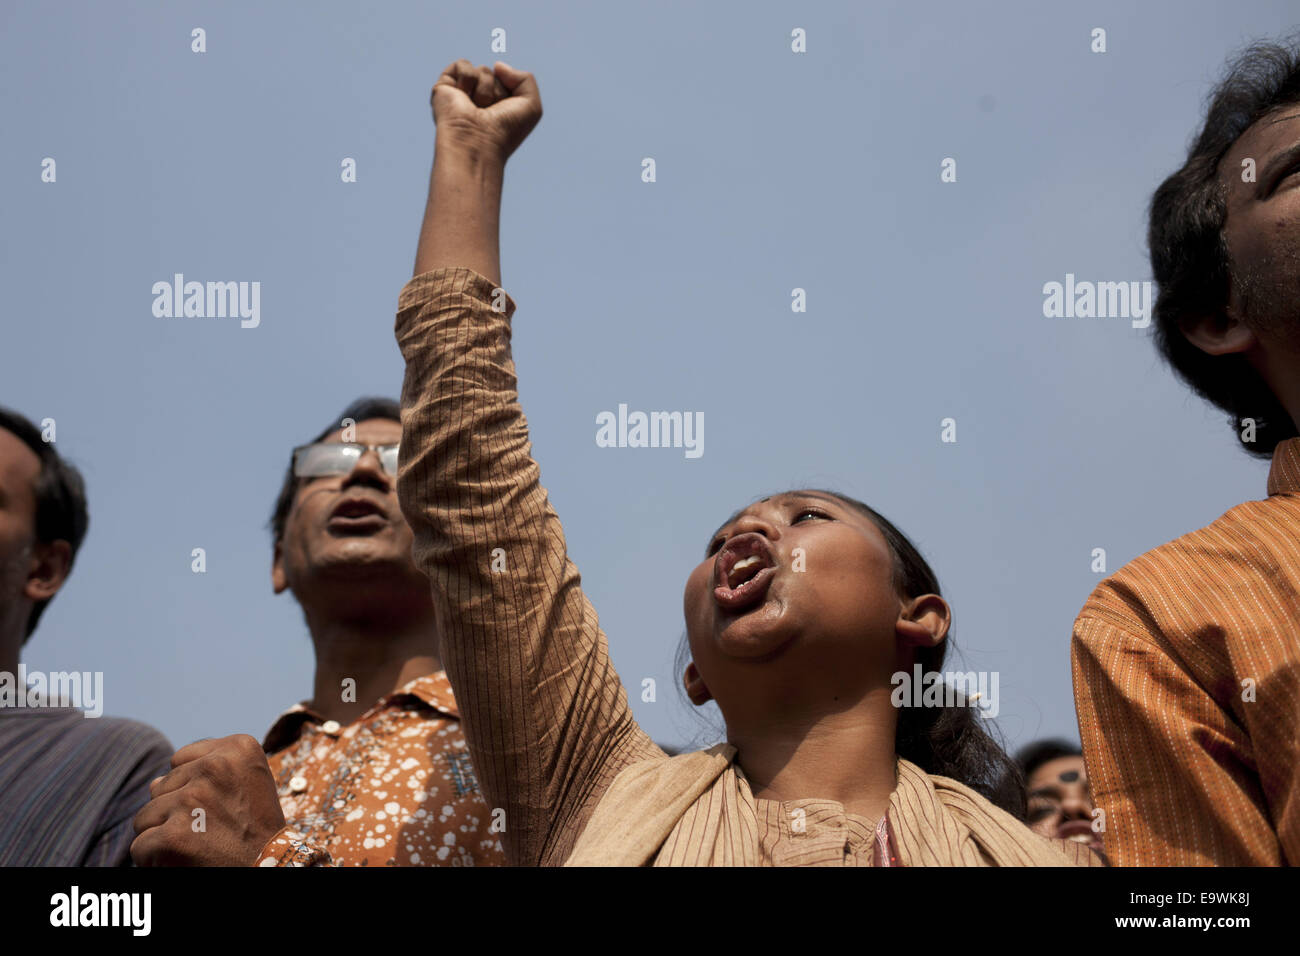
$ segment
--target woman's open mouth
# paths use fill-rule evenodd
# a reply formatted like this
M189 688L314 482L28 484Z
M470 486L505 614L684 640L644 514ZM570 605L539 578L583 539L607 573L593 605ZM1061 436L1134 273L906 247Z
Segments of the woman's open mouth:
M749 609L762 601L777 570L770 545L762 535L751 532L739 536L728 542L716 559L714 577L714 599L719 606L730 613Z

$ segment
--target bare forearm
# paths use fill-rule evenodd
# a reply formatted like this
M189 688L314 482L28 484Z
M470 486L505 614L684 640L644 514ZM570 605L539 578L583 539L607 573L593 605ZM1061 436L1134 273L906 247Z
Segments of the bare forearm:
M482 275L496 285L500 286L499 226L504 160L488 152L440 138L436 146L427 203L417 250L414 276L442 268L467 267Z

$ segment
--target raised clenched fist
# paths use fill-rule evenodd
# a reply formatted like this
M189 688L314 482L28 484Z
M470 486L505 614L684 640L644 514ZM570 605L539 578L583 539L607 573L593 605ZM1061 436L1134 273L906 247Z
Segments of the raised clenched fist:
M543 114L538 86L532 74L516 70L499 60L493 67L476 66L462 58L446 68L432 88L431 102L440 145L460 146L489 153L504 162L534 128Z

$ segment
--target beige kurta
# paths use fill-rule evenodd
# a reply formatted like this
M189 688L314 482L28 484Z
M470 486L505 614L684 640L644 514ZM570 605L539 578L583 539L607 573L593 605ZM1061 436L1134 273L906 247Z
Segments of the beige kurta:
M875 825L828 800L756 801L728 745L670 759L635 722L609 655L607 642L567 551L562 528L542 486L518 398L510 342L513 301L482 276L463 267L418 275L400 293L396 332L407 369L403 388L399 499L414 533L416 561L431 580L441 631L443 664L454 688L475 769L511 864L601 864L872 865ZM927 775L901 759L887 822L898 856L905 865L1067 865L1093 862L1081 845L1047 841L957 782Z
M701 865L746 866L764 864L758 807L770 801L755 800L741 769L735 763L736 748L723 743L708 750L664 760L644 760L623 771L600 802L568 861L567 865ZM1041 838L1028 831L1022 823L955 780L929 775L911 762L897 760L898 780L887 815L898 862L905 866L1054 866L1095 863L1095 858L1076 844Z

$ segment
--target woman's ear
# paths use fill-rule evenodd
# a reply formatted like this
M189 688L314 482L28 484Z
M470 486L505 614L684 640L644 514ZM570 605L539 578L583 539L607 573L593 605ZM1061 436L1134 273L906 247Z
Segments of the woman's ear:
M683 677L685 689L689 698L694 705L700 706L712 699L712 695L703 680L693 660L688 664Z
M925 594L903 603L896 626L896 635L903 645L917 648L938 646L945 638L951 623L951 609L941 596L934 594Z

